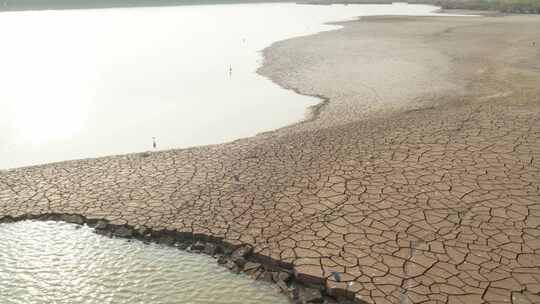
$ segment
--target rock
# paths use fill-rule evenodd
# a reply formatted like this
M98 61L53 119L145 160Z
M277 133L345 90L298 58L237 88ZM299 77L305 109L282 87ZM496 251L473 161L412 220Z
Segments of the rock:
M243 257L238 257L240 258L235 258L234 260L230 259L235 263L240 267L243 268L244 266L247 262Z
M136 229L137 234L141 236L145 236L147 235L149 231L150 230L143 226Z
M249 274L251 274L256 271L261 267L261 264L253 262L246 262L244 266L244 271Z
M253 247L247 245L236 249L236 251L235 249L231 255L231 257L234 261L235 258L247 258L253 251Z
M264 271L265 270L259 269L256 270L251 272L250 277L254 280L258 280L261 275Z
M71 223L82 225L84 222L84 220L82 216L78 215L63 215L59 218L62 220L66 222Z
M221 265L226 264L228 260L227 257L222 255L223 256L219 256L217 260L217 263Z
M313 303L322 303L323 301L323 297L320 290L319 289L311 288L302 288L299 294L299 298L302 304Z
M11 218L12 217L7 216L6 216L2 218L0 218L0 223L11 223L15 221Z
M169 235L164 235L160 237L158 241L161 244L170 245L174 244L175 240L174 237L173 237Z
M268 271L266 271L262 273L261 274L258 279L259 280L270 282L273 282L272 277L272 272Z
M115 229L113 233L114 236L119 237L127 238L131 238L133 234L132 230L126 227L120 227L116 229Z
M300 302L299 298L300 298L299 292L300 293L299 289L297 287L293 287L290 291L288 295L290 299L296 303L297 301L298 303Z
M93 231L97 234L102 235L107 237L111 237L112 236L112 232L108 230L104 229L96 229Z
M325 281L324 274L320 266L310 265L305 265L294 268L294 275L296 279L301 282L312 285L324 285L326 280Z
M204 248L203 252L206 254L213 256L217 251L217 246L215 244L211 243L207 243Z
M239 266L235 263L229 260L223 265L230 270L235 273L239 273L240 271L240 270Z
M188 232L177 232L176 235L176 239L184 243L189 243L193 241L193 234Z
M281 292L285 294L289 294L289 290L287 284L283 281L279 281L276 283L279 288L280 288Z
M55 215L47 214L37 215L36 219L44 221L50 221L48 220L56 221L60 218L59 217Z
M242 267L247 263L246 258L253 252L253 248L250 246L243 246L233 251L231 255L230 259L238 265Z
M281 272L274 272L272 277L274 282L280 282L278 281L288 282L291 277L291 274L283 271L279 271Z
M328 293L330 295L337 298L341 297L346 298L353 297L354 293L349 292L348 289L348 283L344 282L338 282L330 280L327 280L326 285L326 290Z
M229 247L230 246L226 246L222 247L223 254L229 256L231 255L234 250Z
M197 241L196 243L191 246L191 250L203 251L201 250L205 249L205 244L203 242Z
M99 229L102 230L107 228L107 222L103 220L98 220L95 226L95 229Z

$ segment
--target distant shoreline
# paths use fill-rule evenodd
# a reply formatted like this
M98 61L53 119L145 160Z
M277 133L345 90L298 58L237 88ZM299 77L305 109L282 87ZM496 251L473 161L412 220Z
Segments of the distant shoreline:
M450 0L417 0L403 1L381 0L302 0L298 1L290 0L158 0L154 1L148 0L100 0L89 2L86 0L52 0L46 1L32 0L0 1L0 12L38 10L90 9L133 7L155 7L178 6L201 5L244 4L283 2L305 4L327 5L334 4L391 4L397 2L402 2L410 4L424 4L438 6L445 10L460 10L483 11L483 14L501 13L512 14L540 14L540 2L537 4L530 1L522 0L504 1L493 1L489 2L477 0L468 1Z
M327 4L331 3L340 4L390 4L400 2L411 4L425 4L438 6L445 10L463 10L484 11L514 14L540 14L540 2L534 4L532 1L522 0L503 1L497 0L492 1L472 0L411 0L407 1L377 0L308 0L302 2L309 4Z

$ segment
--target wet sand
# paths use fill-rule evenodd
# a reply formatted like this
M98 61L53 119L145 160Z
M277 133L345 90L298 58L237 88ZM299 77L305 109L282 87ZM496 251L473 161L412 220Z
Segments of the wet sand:
M111 227L131 226L135 231L162 230L191 233L197 238L213 237L234 245L251 244L257 257L269 264L293 269L297 280L320 285L332 296L353 298L360 303L447 303L540 303L540 45L540 17L531 16L498 17L372 17L344 23L341 30L279 42L264 51L265 64L258 72L286 88L328 98L313 119L254 137L220 145L59 163L0 172L0 217L20 218L47 213L80 214L89 219L107 219Z

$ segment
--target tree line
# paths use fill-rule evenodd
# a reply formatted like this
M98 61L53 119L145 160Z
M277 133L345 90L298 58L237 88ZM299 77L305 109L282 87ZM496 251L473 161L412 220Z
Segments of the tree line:
M459 9L482 10L496 10L505 13L540 14L540 0L435 0L433 3L446 9Z

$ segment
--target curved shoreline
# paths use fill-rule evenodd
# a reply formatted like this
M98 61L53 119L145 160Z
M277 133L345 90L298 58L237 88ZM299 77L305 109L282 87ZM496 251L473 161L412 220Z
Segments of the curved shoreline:
M295 273L293 265L258 254L253 254L253 247L248 244L234 244L222 239L211 235L165 230L154 230L143 227L137 228L128 224L124 225L110 225L106 219L90 219L80 214L65 214L46 213L42 214L27 214L17 217L5 216L0 218L0 225L29 220L62 222L80 225L86 225L92 228L94 233L108 237L140 240L146 243L151 242L177 248L181 250L207 255L215 259L218 264L237 274L242 273L249 276L254 280L260 280L275 284L284 295L293 303L304 303L307 299L329 303L344 303L351 300L340 295L347 295L347 291L338 289L332 291L332 295L318 283L316 278L303 277L299 274ZM355 302L353 303L365 304L365 302Z
M244 139L220 145L136 155L102 158L19 169L0 173L0 218L20 219L39 216L84 215L81 222L104 219L114 232L121 227L152 229L159 237L171 233L222 241L234 247L249 244L255 256L293 268L296 279L309 283L316 283L328 293L353 298L359 303L390 303L398 301L402 294L413 302L437 301L451 303L495 302L512 296L534 302L540 284L539 280L522 281L525 274L539 274L540 250L534 240L540 234L538 202L540 195L540 149L537 84L538 72L534 70L535 53L528 42L540 20L517 17L474 20L402 17L389 17L362 23L354 21L342 29L294 39L275 45L292 55L315 60L305 63L306 71L321 78L299 78L310 86L326 90L335 85L339 94L357 87L331 78L338 74L354 72L359 66L332 48L309 47L316 43L350 41L343 47L355 61L358 48L349 37L365 37L365 27L380 28L377 39L385 50L395 42L392 34L401 36L399 53L412 62L424 49L414 49L420 42L455 57L448 75L464 75L468 96L451 96L437 103L425 102L424 111L418 111L418 103L408 109L391 111L392 115L375 119L359 120L358 111L339 116L339 106L362 99L352 93L334 99L318 119L275 131L270 135ZM311 71L322 51L330 64ZM349 69L334 71L325 69L339 64L341 58ZM412 37L403 35L416 29L429 31ZM502 89L509 90L509 94L492 94ZM484 40L475 44L470 43L471 37ZM374 55L380 51L373 39ZM351 82L363 75L354 73ZM341 279L335 281L333 273L340 274ZM298 66L280 65L289 70ZM404 77L391 84L410 80ZM526 288L514 289L516 283ZM481 37L490 33L496 37Z

